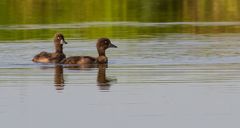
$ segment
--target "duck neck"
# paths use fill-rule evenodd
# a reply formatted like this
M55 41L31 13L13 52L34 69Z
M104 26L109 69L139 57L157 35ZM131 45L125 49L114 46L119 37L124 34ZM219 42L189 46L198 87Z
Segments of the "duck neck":
M98 49L98 52L99 56L97 58L97 63L102 64L104 64L108 62L108 60L105 54L105 50L104 49L100 50L102 49Z
M98 48L98 52L99 56L107 56L105 54L105 50L100 48L99 50Z
M63 49L62 44L59 43L61 42L55 41L55 52L58 53L63 53Z

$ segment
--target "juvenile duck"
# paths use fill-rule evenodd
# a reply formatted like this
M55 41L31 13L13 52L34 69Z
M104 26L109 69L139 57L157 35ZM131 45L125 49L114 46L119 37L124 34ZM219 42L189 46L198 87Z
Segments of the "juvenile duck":
M109 48L116 48L118 47L111 43L111 41L107 38L101 38L97 40L96 47L99 55L98 57L84 56L74 56L66 58L61 61L62 64L76 64L80 65L93 64L103 64L108 63L108 59L105 54L105 50Z
M67 44L68 43L64 40L64 36L60 33L56 33L54 39L55 48L55 52L53 53L49 53L44 51L34 56L35 57L31 60L34 62L45 63L58 63L65 58L66 58L65 54L63 52L63 44Z

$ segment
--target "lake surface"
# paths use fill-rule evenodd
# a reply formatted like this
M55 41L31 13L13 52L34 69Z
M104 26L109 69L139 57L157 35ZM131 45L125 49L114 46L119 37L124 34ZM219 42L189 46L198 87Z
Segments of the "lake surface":
M239 14L234 15L239 9L237 0L231 0L226 4L217 3L213 0L208 3L204 0L200 2L192 2L185 0L181 3L174 0L167 2L155 0L145 1L123 1L123 4L119 5L120 1L111 2L106 0L102 1L107 5L103 9L99 7L99 3L93 0L85 1L81 4L73 0L60 0L55 3L51 0L47 2L33 1L24 2L16 1L16 3L4 2L0 4L0 15L2 19L0 24L0 126L7 128L44 128L88 127L113 128L144 128L148 127L155 128L163 127L168 128L176 127L195 128L209 127L214 128L239 128L240 109L240 38L239 34L240 30ZM42 51L53 51L53 37L56 32L63 33L68 44L64 45L64 52L67 56L84 55L97 56L96 46L96 40L101 37L109 37L113 44L117 45L118 49L108 49L107 54L109 61L108 65L102 65L92 68L74 68L63 65L45 64L36 64L31 61L33 56ZM220 7L224 7L228 14L222 14ZM209 15L197 10L208 9ZM145 13L139 16L137 12L143 9ZM192 9L196 9L196 15L189 13ZM25 6L24 10L18 10L18 8ZM54 5L67 5L64 7L60 6L54 7ZM10 12L6 15L1 11ZM114 3L114 7L109 6Z

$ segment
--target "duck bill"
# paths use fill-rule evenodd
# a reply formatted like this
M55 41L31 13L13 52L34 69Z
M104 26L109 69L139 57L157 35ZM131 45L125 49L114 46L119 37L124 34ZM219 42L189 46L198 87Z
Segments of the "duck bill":
M111 43L110 43L108 47L109 48L117 48L117 46Z
M60 43L63 44L67 44L67 43L63 38Z

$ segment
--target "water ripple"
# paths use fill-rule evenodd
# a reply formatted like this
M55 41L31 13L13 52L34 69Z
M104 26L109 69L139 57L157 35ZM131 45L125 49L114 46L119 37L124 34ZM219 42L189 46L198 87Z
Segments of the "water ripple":
M240 22L81 22L81 23L55 24L36 24L18 25L0 25L0 30L24 30L43 29L73 29L80 28L99 27L118 26L139 27L165 27L182 25L197 26L239 26L240 24Z

